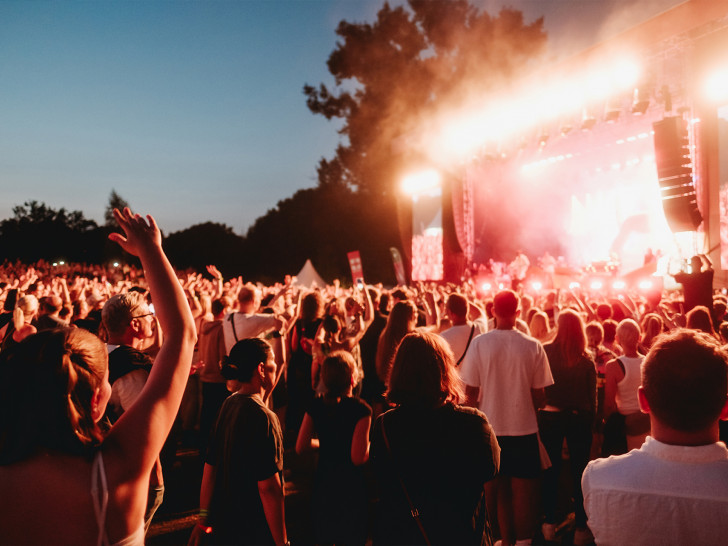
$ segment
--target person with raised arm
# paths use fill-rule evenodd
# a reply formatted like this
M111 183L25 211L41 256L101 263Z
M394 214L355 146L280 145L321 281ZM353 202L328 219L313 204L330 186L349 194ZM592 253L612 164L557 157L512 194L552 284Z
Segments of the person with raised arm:
M175 418L188 376L195 338L194 323L184 294L161 247L161 233L151 215L144 218L126 208L121 212L115 210L114 215L125 234L111 233L110 239L141 260L165 337L143 391L105 436L97 425L104 413L111 391L108 381L108 359L105 343L83 329L72 328L44 331L30 336L0 356L0 538L8 544L121 544L125 546L142 545L144 540L144 517L150 473Z

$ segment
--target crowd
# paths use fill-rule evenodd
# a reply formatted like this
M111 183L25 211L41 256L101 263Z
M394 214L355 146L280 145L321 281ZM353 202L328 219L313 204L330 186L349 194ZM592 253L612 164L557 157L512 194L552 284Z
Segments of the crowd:
M723 541L728 529L721 516L728 505L728 451L720 441L720 418L728 418L726 356L728 299L712 292L712 270L699 258L691 275L679 277L686 294L647 298L627 292L614 297L572 289L531 294L505 290L485 294L474 284L427 284L389 289L380 286L301 286L295 277L270 287L224 278L214 265L205 272L176 272L165 257L157 224L127 210L114 213L122 231L111 238L140 260L142 267L5 263L0 271L0 542L11 544L140 544L164 496L164 446L172 429L197 440L202 462L199 516L189 544L286 544L284 453L318 453L310 516L317 544L481 544L497 539L504 545L569 540L576 544L705 544ZM575 529L567 538L561 530L563 498L570 499Z

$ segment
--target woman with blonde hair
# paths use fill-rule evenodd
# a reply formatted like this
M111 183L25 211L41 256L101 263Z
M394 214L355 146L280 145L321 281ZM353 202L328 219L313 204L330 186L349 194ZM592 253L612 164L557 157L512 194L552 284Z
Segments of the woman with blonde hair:
M39 307L39 300L33 295L26 295L19 298L13 311L11 322L6 325L2 338L2 342L0 350L5 350L21 341L30 335L36 333L37 329L32 323L37 315Z
M438 335L420 331L407 334L399 344L392 366L387 397L395 408L379 416L372 432L371 456L380 499L375 518L373 544L481 544L489 528L485 511L484 484L495 477L498 471L500 450L493 430L484 414L476 409L458 405L463 398L463 387L454 366L454 359L448 344Z
M529 322L529 327L530 335L543 343L546 343L552 340L555 332L550 328L548 316L542 311L536 311L532 316Z
M126 236L112 234L110 238L131 254L140 257L156 306L156 312L165 332L165 338L142 392L121 418L103 435L98 425L110 396L107 348L101 340L84 330L71 328L44 331L30 336L0 356L0 536L5 544L122 544L126 546L142 545L144 541L144 518L150 474L175 418L188 376L195 338L194 324L185 296L161 247L161 233L151 216L133 215L127 208L113 213Z
M580 315L574 311L568 309L559 313L554 341L544 346L555 384L545 388L545 406L538 412L539 432L552 464L544 473L542 498L545 521L542 530L546 540L553 541L555 537L556 512L561 461L562 446L565 438L569 449L572 493L574 500L576 531L574 544L586 544L591 538L586 523L581 486L581 477L589 459L592 440L592 429L597 407L597 378L595 365L587 353L587 340L584 324Z

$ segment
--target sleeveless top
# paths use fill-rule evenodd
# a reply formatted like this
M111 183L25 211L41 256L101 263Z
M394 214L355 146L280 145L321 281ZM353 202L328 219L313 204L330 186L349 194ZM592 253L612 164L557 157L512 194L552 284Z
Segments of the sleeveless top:
M625 376L617 385L616 401L619 413L625 415L640 412L638 397L638 388L641 382L641 376L640 369L642 361L644 357L628 357L622 356L618 358L624 366Z
M143 520L135 531L123 539L113 544L110 544L107 536L105 527L108 502L108 491L106 475L101 451L99 450L94 457L92 468L92 473L91 492L97 524L99 531L97 546L144 546L144 541L145 533Z

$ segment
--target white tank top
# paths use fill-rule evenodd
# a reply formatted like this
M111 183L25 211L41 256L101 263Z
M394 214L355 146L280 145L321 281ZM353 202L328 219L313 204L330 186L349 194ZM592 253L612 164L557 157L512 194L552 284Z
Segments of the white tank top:
M640 411L638 399L638 388L641 383L641 364L643 360L644 356L634 357L628 357L622 356L618 358L623 364L625 371L625 377L617 384L616 403L620 414L627 415Z

